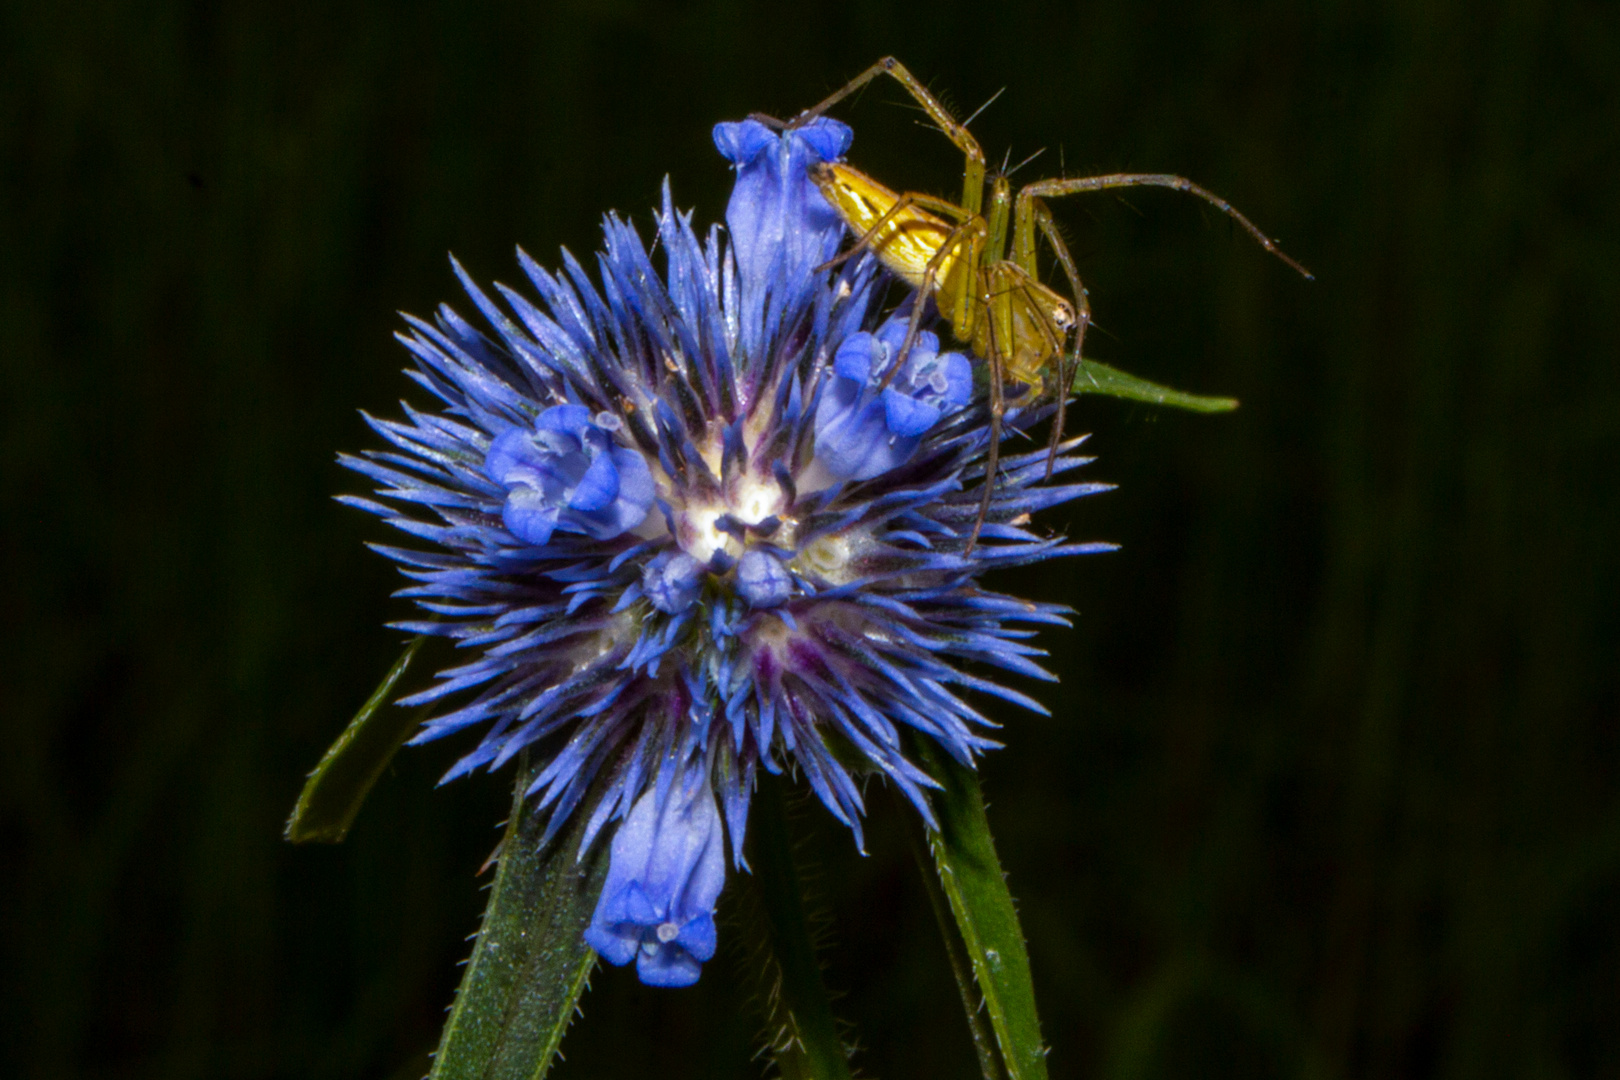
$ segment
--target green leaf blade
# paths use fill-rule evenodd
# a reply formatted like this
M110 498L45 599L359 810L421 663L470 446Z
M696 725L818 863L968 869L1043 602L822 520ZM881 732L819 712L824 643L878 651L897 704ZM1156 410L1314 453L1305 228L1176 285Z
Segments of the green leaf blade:
M1028 956L1016 909L995 851L977 775L948 756L930 739L918 738L914 741L924 766L944 788L938 801L940 829L929 833L929 845L942 886L971 962L1009 1080L1046 1080L1045 1046L1041 1037Z
M1074 395L1097 394L1155 405L1205 413L1227 412L1237 408L1240 403L1234 398L1199 395L1173 389L1132 375L1097 361L1081 359L1071 388Z
M344 839L369 792L422 717L420 711L385 708L426 638L420 635L412 639L381 682L309 776L285 828L284 837L293 843L338 843Z
M429 1080L537 1080L545 1075L578 1008L597 958L583 938L604 883L608 861L607 844L598 841L581 861L575 857L589 817L588 808L576 808L567 827L543 849L538 846L549 814L522 797L531 775L522 769L515 791L512 813L502 844L499 867L481 928L437 1052Z

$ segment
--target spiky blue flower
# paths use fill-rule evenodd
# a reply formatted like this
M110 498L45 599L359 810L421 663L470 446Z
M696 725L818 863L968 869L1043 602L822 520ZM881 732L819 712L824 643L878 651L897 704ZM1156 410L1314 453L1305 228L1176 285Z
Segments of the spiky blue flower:
M476 730L476 742L444 778L500 767L527 748L539 764L526 793L550 814L546 842L575 811L589 813L583 846L616 822L609 872L589 938L602 955L663 986L690 983L713 950L712 910L724 879L721 819L734 865L743 866L743 838L756 770L796 769L860 844L863 772L883 774L933 823L926 791L936 783L903 754L902 728L920 731L965 765L994 743L973 697L989 695L1041 712L1037 701L966 667L1045 680L1031 626L1066 623L1066 608L988 592L978 582L985 571L1104 548L1031 533L1031 514L1107 486L1042 482L1046 452L1004 456L979 542L970 547L988 439L984 390L972 391L970 363L926 334L887 382L903 328L879 303L888 283L870 257L818 272L843 241L843 226L808 180L808 168L848 149L849 128L824 119L780 135L753 121L718 126L714 141L739 174L727 215L729 246L715 227L701 241L666 191L656 218L663 273L629 223L609 214L596 280L565 250L560 275L517 253L540 302L499 284L493 297L453 265L491 332L482 332L445 305L432 323L414 318L400 338L416 359L408 374L440 403L397 420L366 419L391 448L341 460L378 483L384 502L348 497L427 546L377 546L413 583L402 591L433 617L396 626L453 639L467 658L403 704L438 706L414 743ZM1083 465L1074 440L1061 445L1054 476Z

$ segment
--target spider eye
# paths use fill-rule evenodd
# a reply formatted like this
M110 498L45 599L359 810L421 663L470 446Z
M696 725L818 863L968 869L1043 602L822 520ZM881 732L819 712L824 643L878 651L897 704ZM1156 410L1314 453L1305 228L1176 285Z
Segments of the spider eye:
M1073 329L1076 324L1076 315L1074 307L1069 302L1063 301L1054 306L1052 313L1053 322L1061 329L1065 331Z

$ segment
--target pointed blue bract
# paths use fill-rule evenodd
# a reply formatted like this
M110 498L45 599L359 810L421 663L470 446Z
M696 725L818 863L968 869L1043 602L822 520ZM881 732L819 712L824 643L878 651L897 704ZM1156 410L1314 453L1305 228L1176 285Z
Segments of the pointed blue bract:
M926 791L936 784L903 754L900 728L917 729L965 765L994 744L976 699L994 697L1037 711L1040 703L993 680L994 672L1046 678L1029 628L1066 622L1065 608L998 595L978 583L984 571L1101 549L1031 532L1030 513L1107 487L1043 482L1047 451L1003 456L979 543L967 548L981 500L988 414L968 360L921 333L902 371L880 389L905 334L906 304L885 319L872 302L888 283L868 256L819 273L844 231L806 175L812 163L842 156L850 135L843 125L821 120L780 134L753 122L720 126L715 141L738 168L729 249L716 228L700 238L666 192L656 217L661 271L630 224L610 214L595 280L565 251L559 274L518 253L538 302L502 285L491 295L455 267L488 335L446 307L400 336L416 363L407 373L439 406L369 423L388 447L341 460L376 484L380 499L344 498L411 535L419 548L377 546L407 577L406 595L431 616L395 625L457 642L461 661L403 704L435 707L414 743L467 732L474 740L444 779L502 766L527 749L539 766L526 793L550 813L546 843L575 811L589 813L583 846L613 835L609 879L592 933L597 948L662 986L691 981L713 949L712 909L724 878L723 842L738 867L757 769L780 774L791 764L860 844L866 774L880 773L932 822ZM1085 464L1075 439L1059 446L1054 477ZM1011 432L1042 419L1031 409L1007 420Z
M585 939L609 962L621 966L635 959L641 982L658 986L686 986L698 981L701 963L712 958L718 942L713 912L725 880L724 840L721 821L707 775L700 763L651 787L637 801L613 837L609 873Z

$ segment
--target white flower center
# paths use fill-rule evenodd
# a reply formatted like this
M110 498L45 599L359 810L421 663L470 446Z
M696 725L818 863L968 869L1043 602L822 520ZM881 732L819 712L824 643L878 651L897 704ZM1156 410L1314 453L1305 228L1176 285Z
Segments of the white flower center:
M732 538L716 527L715 523L725 511L719 506L690 507L681 517L681 544L691 556L701 562L707 563L717 551L725 549Z
M849 566L853 551L852 537L847 534L833 534L819 537L808 544L798 553L797 562L808 572L832 584L842 584L853 576Z
M743 525L755 525L786 510L784 493L773 477L746 476L737 480L735 496L728 503L688 504L678 515L678 540L686 552L701 562L707 563L719 551L725 550L735 558L743 553L744 545L735 534L719 529L716 524L724 515ZM791 545L791 534L779 531L772 537L776 543Z
M661 943L668 943L674 940L679 934L679 927L673 922L667 921L658 925L656 929L656 936Z
M773 478L761 478L749 476L740 480L733 510L734 516L745 523L755 524L783 510L783 491Z

